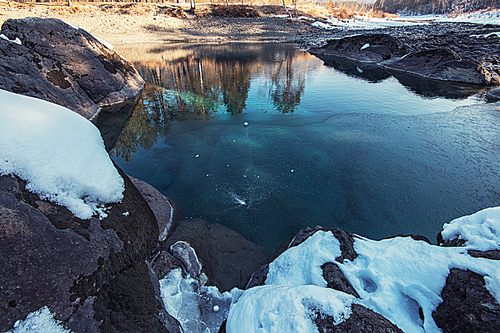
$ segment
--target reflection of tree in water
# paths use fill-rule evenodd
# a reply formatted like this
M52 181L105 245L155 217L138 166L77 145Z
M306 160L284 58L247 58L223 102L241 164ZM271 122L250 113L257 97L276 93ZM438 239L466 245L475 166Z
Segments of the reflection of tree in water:
M272 88L269 93L277 110L284 114L294 112L296 107L300 104L301 96L305 88L305 77L304 73L296 70L293 65L293 56L287 51L285 61L277 63L275 70L271 75L272 84Z
M277 46L262 44L223 45L223 52L220 46L201 46L175 53L183 56L169 57L155 50L156 55L155 60L143 61L134 61L135 66L147 84L142 97L127 126L124 130L111 154L129 161L131 155L140 148L148 150L152 148L161 132L165 130L168 121L176 117L191 114L197 115L212 114L223 111L233 114L242 113L246 107L253 74L263 71L268 82L265 94L269 96L277 110L282 113L292 113L298 105L305 87L305 76L308 71L307 61L310 56L291 47ZM307 60L297 65L296 60Z

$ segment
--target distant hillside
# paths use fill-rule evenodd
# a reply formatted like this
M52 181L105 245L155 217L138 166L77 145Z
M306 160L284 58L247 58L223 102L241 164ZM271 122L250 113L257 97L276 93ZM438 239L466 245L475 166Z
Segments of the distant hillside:
M409 14L440 14L454 12L460 13L489 8L500 8L500 0L451 0L377 0L374 4L374 9L390 13Z

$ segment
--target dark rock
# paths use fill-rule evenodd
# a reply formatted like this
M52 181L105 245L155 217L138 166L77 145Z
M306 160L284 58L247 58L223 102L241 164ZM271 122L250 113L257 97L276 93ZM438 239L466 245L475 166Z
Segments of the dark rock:
M103 322L100 326L101 332L159 332L169 333L169 331L158 318L160 310L164 309L163 305L155 296L155 291L152 284L146 263L142 262L138 262L131 267L119 273L108 283L97 291L97 299L92 306L95 312L94 316L95 320Z
M323 272L323 276L327 284L327 288L334 289L355 296L356 298L360 298L359 295L349 281L344 275L336 263L331 262L327 262L321 266Z
M200 276L202 273L202 265L199 260L195 251L187 242L183 241L178 241L170 246L170 252L174 257L180 261L185 268L188 274L193 278L199 280Z
M498 84L495 77L478 61L470 59L462 59L453 50L446 48L436 48L422 51L409 54L402 58L385 61L382 65L388 70L400 71L406 73L410 73L422 76L426 78L433 79L482 85L494 85Z
M25 182L15 177L0 176L0 261L2 269L0 273L0 283L2 290L0 297L0 331L9 330L17 320L24 319L27 314L47 305L56 318L66 323L76 332L115 332L115 321L110 319L103 324L104 314L100 319L97 314L106 313L125 322L140 324L146 327L162 327L155 292L144 292L148 288L152 288L149 274L138 273L144 257L149 256L158 239L158 226L153 213L139 192L125 174L119 170L125 182L124 199L119 203L108 205L108 217L101 220L94 218L85 221L74 217L66 208L39 198L25 189ZM119 308L105 308L111 302L106 295L137 294L145 294L135 300L155 305L155 313L150 309L138 319L131 318L132 311L114 312ZM127 304L131 308L137 305ZM126 302L133 302L130 297Z
M141 193L142 197L146 200L149 206L155 215L159 229L159 237L158 242L164 241L168 236L172 229L176 227L181 217L180 209L175 202L166 197L153 187L144 181L129 176L132 182Z
M352 313L349 318L340 323L335 326L333 317L319 313L316 314L315 323L320 333L334 333L355 332L378 333L382 332L387 333L402 333L404 332L387 319L381 315L359 304L352 304Z
M173 256L167 251L161 251L154 259L152 263L152 268L154 272L156 277L161 280L171 271L178 268L183 269L184 276L188 275L186 270L185 272L185 268L181 261Z
M347 59L367 63L377 63L407 54L410 50L407 45L402 44L398 39L386 34L364 34L360 35L350 36L339 39L330 40L326 45L320 48L311 49L310 52L316 55L333 55Z
M497 101L500 100L500 88L497 88L492 90L487 93L487 97L493 100L493 101Z
M484 258L492 260L500 260L500 250L479 251L477 250L468 250L467 253L471 256L477 258Z
M300 230L292 241L289 245L288 248L299 245L315 233L320 230L325 231L330 231L340 243L341 255L335 259L337 262L342 263L346 259L352 261L358 256L354 249L353 245L354 241L354 237L358 237L356 235L340 229L334 227L324 228L319 226L315 226L314 229L307 227Z
M245 289L248 289L257 286L264 285L267 278L267 275L269 271L269 264L264 264L255 271L252 275Z
M87 32L56 19L27 18L23 19L9 19L5 21L0 32L11 40L0 39L0 88L9 91L46 100L66 107L97 123L97 116L101 110L111 112L118 110L131 101L135 101L144 87L144 82L130 63L108 48ZM21 41L21 45L13 42L17 37Z
M444 240L444 237L443 239L442 235L440 231L437 235L437 245L445 247L457 247L464 246L466 242L466 240L457 238L450 240Z
M208 277L208 285L214 285L218 287L221 292L230 290L235 287L244 289L253 272L263 264L269 262L271 255L269 251L263 247L254 244L247 240L240 234L230 229L219 224L209 224L205 220L193 220L181 221L178 226L161 246L161 249L168 250L172 244L178 241L184 241L189 243L195 250L203 266L203 271Z
M453 268L448 276L444 287L441 294L443 301L437 308L432 315L436 324L444 333L449 332L459 333L462 332L497 332L500 325L500 306L496 300L485 287L484 277L478 274L468 270L466 271Z

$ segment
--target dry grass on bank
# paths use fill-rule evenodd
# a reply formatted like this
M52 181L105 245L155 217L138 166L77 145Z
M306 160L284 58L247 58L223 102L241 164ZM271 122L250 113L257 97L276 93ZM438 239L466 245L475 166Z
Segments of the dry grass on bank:
M290 13L294 16L307 16L313 18L326 18L332 16L341 19L351 19L357 15L367 15L378 18L387 17L393 17L396 15L375 11L361 12L350 9L346 7L336 7L331 4L323 5L304 4L293 6L288 6L288 12L280 5L266 5L208 4L198 5L194 11L190 10L189 5L185 4L151 3L139 3L135 2L125 3L112 2L108 3L90 2L92 3L74 2L69 7L66 2L22 3L10 1L8 2L0 2L0 8L2 7L13 10L29 10L35 8L43 8L48 12L52 12L61 15L91 15L98 11L110 14L127 15L133 16L164 15L169 17L184 18L188 16L201 17L257 17L273 15L284 15Z

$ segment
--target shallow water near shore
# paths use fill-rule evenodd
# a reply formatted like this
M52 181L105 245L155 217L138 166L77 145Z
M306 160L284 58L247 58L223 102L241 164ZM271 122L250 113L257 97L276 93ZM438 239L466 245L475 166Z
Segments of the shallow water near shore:
M383 72L366 70L353 65L324 64L321 60L300 49L284 44L235 43L231 44L197 45L190 44L116 47L117 51L132 62L148 84L143 97L111 153L115 162L128 174L148 182L180 205L184 218L202 218L211 223L220 223L236 230L252 241L272 250L303 227L316 225L338 227L374 239L405 233L421 234L433 240L444 224L453 219L500 203L500 138L500 115L497 105L485 105L482 91L466 87L435 85L390 76Z

